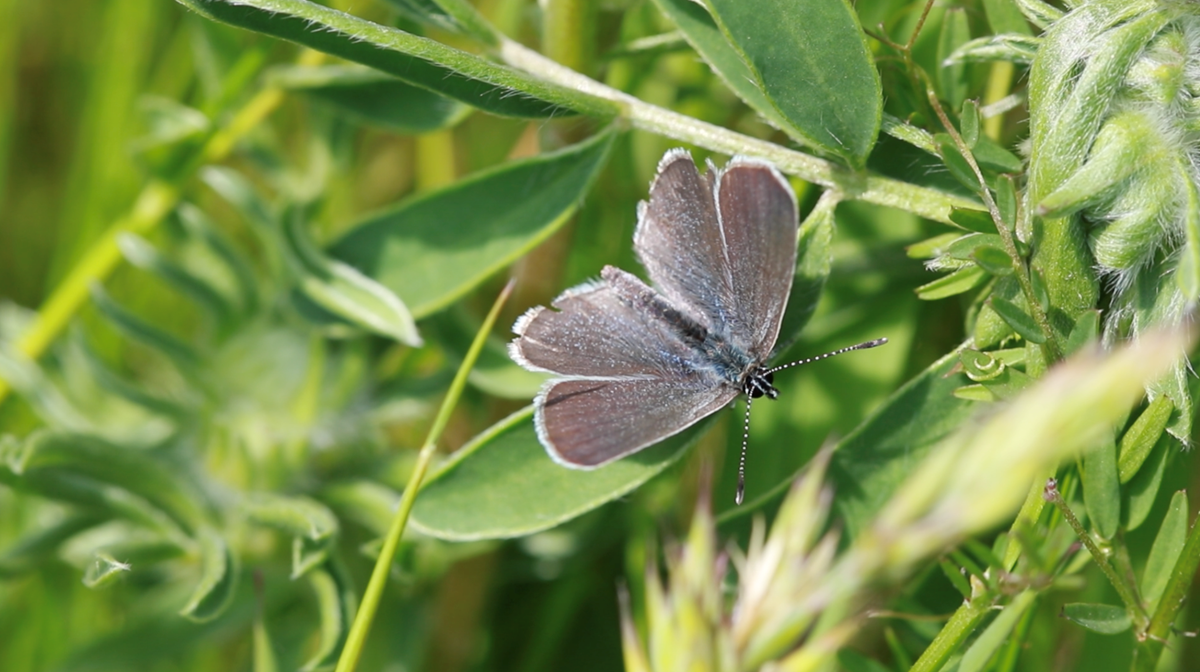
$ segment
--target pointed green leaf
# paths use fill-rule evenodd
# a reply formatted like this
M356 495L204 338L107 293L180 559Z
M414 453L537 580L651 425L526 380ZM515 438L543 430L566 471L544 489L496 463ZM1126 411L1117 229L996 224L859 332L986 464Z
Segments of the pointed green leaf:
M1021 307L1014 302L998 296L992 296L989 302L994 311L1022 337L1033 343L1044 343L1046 339L1040 328L1031 316Z
M356 597L349 591L345 576L334 563L329 563L326 569L313 571L308 573L309 582L317 598L320 621L320 637L316 651L310 659L299 668L303 672L309 672L325 668L335 662L347 636L353 616Z
M1137 474L1166 429L1174 408L1170 398L1165 395L1159 395L1147 407L1121 438L1118 464L1121 484L1127 483Z
M1100 310L1091 310L1081 313L1070 333L1064 347L1064 355L1072 355L1087 345L1094 343L1099 336ZM1123 477L1122 482L1128 481Z
M1014 272L1013 261L1002 249L988 245L980 245L974 251L972 255L974 259L982 269L994 276L1005 276L1010 275Z
M960 132L966 144L969 148L973 148L979 139L981 120L978 106L974 100L968 99L963 101L961 115L961 128Z
M588 471L569 469L553 462L537 439L530 408L507 417L463 447L421 491L413 508L411 523L415 529L435 537L458 541L518 537L554 527L627 493L673 464L713 423L710 417L654 446L600 468Z
M33 435L22 444L8 442L0 452L0 479L6 480L6 471L12 480L31 479L36 485L38 476L74 476L78 487L92 488L78 481L81 477L110 490L109 495L120 498L136 507L136 519L151 526L163 526L165 531L192 530L204 519L203 504L192 490L165 465L148 452L117 446L93 437L59 432L42 431Z
M1149 612L1154 612L1160 599L1175 568L1185 543L1188 530L1188 498L1185 490L1176 492L1172 497L1168 511L1164 518L1147 559L1141 582L1139 586L1142 597L1147 603Z
M372 69L355 66L325 66L317 67L279 66L269 71L267 79L268 83L301 93L326 103L365 123L379 126L402 133L419 134L452 126L466 117L471 108L429 90L414 86L396 78Z
M177 263L159 253L157 249L143 238L131 233L121 233L116 240L123 255L130 264L156 275L205 310L216 320L220 332L224 333L231 325L234 309L231 303L207 282Z
M1121 498L1120 483L1117 473L1117 450L1113 436L1083 454L1081 476L1083 483L1083 498L1090 519L1097 533L1104 539L1112 539L1117 532L1121 517Z
M1161 488L1167 465L1177 445L1176 441L1167 434L1162 434L1143 465L1129 482L1125 489L1128 495L1128 504L1121 507L1127 518L1123 521L1126 531L1132 531L1141 526L1158 500L1158 493Z
M1064 605L1061 612L1062 616L1088 629L1101 634L1112 635L1127 631L1131 627L1132 623L1128 613L1123 607L1112 605L1084 603L1069 603Z
M417 319L447 306L548 237L563 224L587 192L606 159L613 135L607 132L561 151L503 165L407 202L363 221L329 248L330 255L349 264L403 298Z
M1015 597L1001 612L965 652L958 666L958 672L981 672L995 653L1009 638L1027 609L1036 601L1037 593L1031 590L1026 590Z
M117 561L111 555L102 552L97 553L86 569L82 580L85 586L93 589L105 587L114 582L126 572L131 571L131 566L127 563Z
M979 266L968 266L921 286L916 289L917 296L924 300L936 300L960 294L971 290L985 282L989 276Z
M846 0L812 0L801 7L788 3L746 2L742 0L706 0L706 5L725 38L741 56L755 84L800 134L795 139L843 158L854 168L863 168L880 129L882 100L879 76L856 14Z
M304 0L180 0L184 5L212 19L283 39L388 73L409 83L499 115L536 118L559 117L577 112L603 117L614 116L619 112L615 104L574 90L548 83L522 71L500 65L486 59L398 29L378 24Z
M129 338L157 350L186 372L199 371L204 360L200 353L189 344L134 314L109 296L100 283L93 283L90 288L91 297L94 305L113 327Z
M940 98L948 103L952 109L958 109L963 103L968 93L969 81L969 69L965 63L951 61L950 56L962 45L969 41L971 36L966 11L960 7L949 7L944 11L938 42L937 60L942 65L936 72ZM974 139L966 141L967 147L973 147L978 136L976 123ZM964 118L963 127L965 140L966 121Z
M207 527L200 530L198 539L200 554L200 579L186 605L181 609L180 614L195 622L206 622L217 618L229 605L233 597L237 581L237 571L235 559L224 539L217 531Z
M971 210L960 208L956 208L952 210L950 218L952 222L967 230L987 234L996 234L996 226L988 212L981 210Z
M274 528L293 536L317 540L328 538L338 532L337 517L324 505L307 497L297 496L289 496L272 493L261 492L248 495L241 505L243 512L253 522Z
M946 59L945 63L986 63L999 61L1027 65L1032 63L1040 43L1040 38L1026 35L1004 34L997 34L974 39L960 45Z

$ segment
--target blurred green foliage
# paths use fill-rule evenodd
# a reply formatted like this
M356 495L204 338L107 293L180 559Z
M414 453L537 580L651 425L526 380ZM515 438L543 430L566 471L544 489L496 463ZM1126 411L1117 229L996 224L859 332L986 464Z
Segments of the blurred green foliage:
M358 669L449 670L667 669L680 661L663 652L730 643L697 669L942 669L1187 670L1200 649L1180 633L1200 626L1192 580L1200 546L1188 495L1195 490L1192 401L1196 386L1177 334L1154 356L1118 347L1187 323L1200 293L1200 15L1188 4L1101 0L1054 6L1035 0L785 3L713 0L398 0L320 5L300 0L122 0L0 4L0 668L7 670L333 670L376 561L388 579ZM506 358L507 324L610 264L640 273L630 245L637 210L663 151L680 145L721 165L732 152L771 160L790 176L802 209L801 257L778 360L797 359L885 335L889 345L782 373L778 402L755 404L744 507L732 506L742 415L726 412L600 472L571 472L551 463L534 436L527 406L543 381ZM775 550L823 569L800 587L840 591L817 609L758 629L745 625L754 584ZM472 368L406 529L393 520L441 401L463 363ZM508 276L517 287L476 362L468 349ZM786 500L787 488L824 443L837 446ZM1081 360L1053 378L1057 361L1100 345L1116 354ZM1079 529L1040 493L1051 474ZM766 583L781 614L794 606L782 584ZM390 530L404 529L395 558L379 555ZM681 630L670 614L695 625L693 606L711 629ZM623 623L616 586L628 587Z

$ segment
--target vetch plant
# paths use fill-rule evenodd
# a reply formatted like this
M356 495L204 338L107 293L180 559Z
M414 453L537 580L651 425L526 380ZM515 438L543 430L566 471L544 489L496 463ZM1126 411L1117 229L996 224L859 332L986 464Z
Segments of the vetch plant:
M1186 0L966 0L945 3L727 0L383 0L372 4L298 0L64 1L54 7L89 29L66 33L37 6L0 9L0 568L0 668L9 669L615 669L806 669L895 670L1188 669L1196 629L1193 418L1190 324L1200 290L1200 200L1197 183L1200 9ZM777 342L781 362L884 336L890 346L778 373L789 394L756 407L744 507L732 512L742 416L722 410L668 439L590 473L562 469L539 446L529 404L544 381L506 357L504 326L608 266L637 269L628 241L659 157L681 145L699 161L741 154L777 167L795 192L800 222L794 279ZM658 554L649 536L676 537L699 499L687 544ZM629 584L624 618L612 597L618 580Z

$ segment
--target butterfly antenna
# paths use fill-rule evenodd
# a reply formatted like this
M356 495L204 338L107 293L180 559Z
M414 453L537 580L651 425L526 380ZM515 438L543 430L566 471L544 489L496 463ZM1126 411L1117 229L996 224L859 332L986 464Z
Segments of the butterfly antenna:
M821 360L851 351L867 349L873 348L884 344L888 342L888 338L879 338L840 349L810 358L789 363L774 367L762 373L763 375L776 372L785 369Z
M744 422L743 440L739 459L737 488L735 498L735 503L740 506L744 501L745 482L745 464L747 451L750 422L750 413L752 398L750 395L746 395L746 408Z

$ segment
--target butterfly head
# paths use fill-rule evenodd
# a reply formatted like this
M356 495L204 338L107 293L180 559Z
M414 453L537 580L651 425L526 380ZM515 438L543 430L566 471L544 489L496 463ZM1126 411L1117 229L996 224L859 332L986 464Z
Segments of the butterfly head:
M742 392L752 398L758 398L765 396L771 399L777 398L778 394L778 390L773 385L773 372L761 366L751 370L744 380L742 387Z

